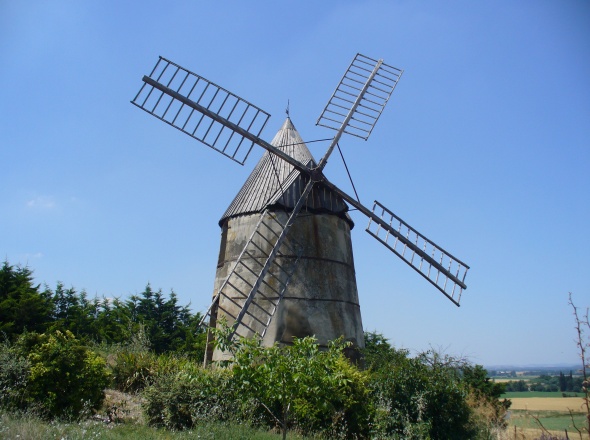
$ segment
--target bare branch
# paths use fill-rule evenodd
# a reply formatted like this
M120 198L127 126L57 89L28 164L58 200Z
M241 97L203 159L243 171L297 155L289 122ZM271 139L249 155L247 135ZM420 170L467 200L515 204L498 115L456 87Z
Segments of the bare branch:
M262 405L267 411L274 420L275 420L282 428L283 424L268 407L267 405L266 405L261 401L257 399L256 399L258 403Z
M576 425L572 410L568 408L569 413L572 424L572 425L574 428L578 433L580 440L582 440L582 432Z
M540 420L541 419L537 416L530 413L529 414L535 421L542 431L550 436L551 436L551 434L544 426Z
M578 310L573 301L571 292L569 292L569 303L572 307L575 320L576 338L576 343L582 363L583 384L582 389L584 393L583 402L586 412L586 424L585 428L588 434L588 438L590 439L590 382L588 378L588 369L590 369L590 365L588 364L587 351L590 350L590 338L586 338L586 332L590 331L589 308L587 307L584 315L580 316Z

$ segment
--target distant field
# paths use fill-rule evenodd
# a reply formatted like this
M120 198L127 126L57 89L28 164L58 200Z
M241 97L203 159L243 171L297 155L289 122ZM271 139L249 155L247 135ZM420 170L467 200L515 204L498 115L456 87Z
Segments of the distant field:
M507 392L500 397L511 399L512 404L509 410L508 422L516 434L516 429L524 430L527 436L522 438L539 438L540 431L534 434L540 428L539 423L546 429L551 431L560 438L566 429L569 433L576 432L574 426L580 428L586 425L584 401L582 393L565 392L568 397L563 397L564 392ZM496 382L503 383L516 380L526 380L530 378L520 376L516 378L495 378Z
M563 394L563 392L549 392L527 391L522 392L510 392L504 393L501 398L515 399L513 398L557 398L564 399ZM565 399L569 398L578 397L583 397L583 393L565 392L567 396Z
M527 381L528 380L536 379L539 377L537 376L526 376L522 375L520 376L515 377L499 376L494 376L490 378L494 380L494 381L499 382L514 381L523 380Z
M539 418L540 421L544 428L555 432L555 434L562 434L567 429L570 433L575 431L571 416L562 412L546 411L537 412L521 411L510 411L509 425L528 430L539 428L537 421L530 415L532 414ZM575 414L573 417L574 422L577 427L583 427L585 424L585 414Z
M567 412L570 410L573 412L580 413L584 411L584 399L577 397L566 398L560 397L524 397L520 398L509 398L512 402L510 409L515 410L542 411L546 411Z
M570 397L566 398L560 397L511 397L512 404L509 410L510 416L508 421L509 425L522 429L528 430L539 428L539 424L534 418L538 418L543 427L549 430L553 430L557 433L563 433L565 429L573 433L574 426L581 427L585 426L584 402L581 397ZM510 393L513 394L544 394L531 392L532 393ZM543 393L552 395L556 393ZM572 413L570 416L570 409Z

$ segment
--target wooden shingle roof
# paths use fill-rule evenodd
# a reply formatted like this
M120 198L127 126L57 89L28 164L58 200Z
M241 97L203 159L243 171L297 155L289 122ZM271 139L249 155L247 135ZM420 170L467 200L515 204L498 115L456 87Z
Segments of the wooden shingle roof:
M303 176L291 165L273 154L266 151L220 220L220 225L228 218L236 216L261 212L268 207L279 209L292 210L304 189L308 180L308 176ZM316 162L289 117L272 140L271 144L311 168L316 166ZM320 184L315 184L302 211L334 213L347 219L353 225L347 214L348 207L342 198Z

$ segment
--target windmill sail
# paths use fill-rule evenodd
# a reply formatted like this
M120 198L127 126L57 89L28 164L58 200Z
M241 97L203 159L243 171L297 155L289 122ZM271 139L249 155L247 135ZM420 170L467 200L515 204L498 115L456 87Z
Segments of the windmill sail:
M401 76L404 71L388 65L381 60L375 60L358 53L344 75L320 116L315 124L335 130L343 130L347 133L364 139L368 138L387 103Z
M339 131L318 166L322 170L342 133L350 134L367 140L404 71L388 65L381 60L375 60L358 53L350 65L318 120L316 124ZM400 257L458 306L462 292L466 287L464 280L469 267L422 235L378 202L376 201L372 212L360 203L329 182L323 181L325 185L362 212L369 218L367 232Z
M366 231L402 259L425 278L455 304L459 306L462 293L466 288L465 279L469 266L427 238L409 225L379 202L375 201L372 211L328 181L323 181L322 184L337 194L369 218L369 222Z
M150 75L143 77L144 84L132 102L136 106L194 138L240 164L244 164L253 146L254 142L219 121L215 116L219 116L252 135L258 137L266 124L270 115L247 101L198 75L164 58L160 57Z
M460 301L463 290L467 287L464 282L469 267L464 263L421 234L376 200L373 207L373 212L377 217L371 215L366 231L407 263L452 301L455 305L459 306Z

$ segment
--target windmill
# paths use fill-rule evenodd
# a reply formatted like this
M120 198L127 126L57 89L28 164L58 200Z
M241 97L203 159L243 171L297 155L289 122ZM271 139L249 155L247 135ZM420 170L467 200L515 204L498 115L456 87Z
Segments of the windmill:
M314 259L307 256L306 232L303 211L330 211L331 216L324 226L315 226L316 243L339 242L347 249L352 222L346 213L349 204L368 218L367 232L404 261L457 306L466 287L465 279L469 266L417 231L377 200L371 210L325 178L323 170L344 133L367 140L404 71L357 53L318 119L316 124L336 132L322 158L316 163L300 138L289 117L271 144L259 137L271 115L242 98L161 56L149 76L143 76L143 84L132 103L150 114L194 138L241 165L245 162L255 144L267 151L223 218L244 212L255 215L229 225L222 220L222 242L215 291L211 305L203 317L202 323L214 328L222 316L231 326L230 338L257 335L272 342L276 337L269 337L268 332L279 324L273 319L292 297L286 295L294 278L301 277L299 266ZM352 268L351 296L349 300L330 300L335 304L348 304L344 309L337 305L326 313L340 315L337 319L349 319L348 330L333 327L326 334L338 337L340 331L349 332L354 343L362 347L362 332L351 249L349 261L335 261L339 266ZM347 276L338 272L331 275L331 282L320 272L318 283L328 284ZM335 230L344 229L349 235L330 235L330 224ZM313 268L307 264L302 284L306 284ZM229 265L224 263L227 248L234 254ZM251 193L254 187L262 203L254 202ZM333 214L340 218L338 225L332 225ZM230 235L234 238L232 246L225 243ZM273 185L263 184L271 174ZM339 254L338 246L332 246L332 251ZM209 360L213 357L210 350L206 356ZM331 255L323 261L334 261Z

